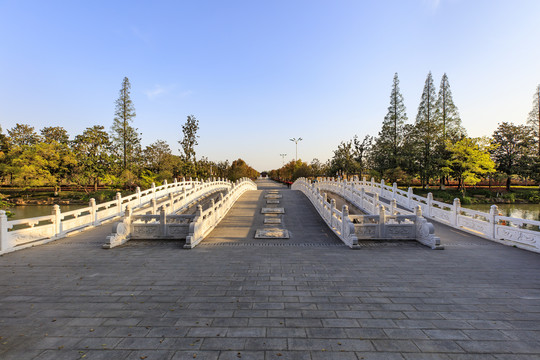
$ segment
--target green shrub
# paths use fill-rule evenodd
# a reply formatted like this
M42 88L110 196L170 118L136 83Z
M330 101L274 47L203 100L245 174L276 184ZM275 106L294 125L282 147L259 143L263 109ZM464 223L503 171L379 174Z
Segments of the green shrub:
M467 196L463 196L461 199L461 204L464 205L468 205L472 204L472 200L473 200L471 197Z

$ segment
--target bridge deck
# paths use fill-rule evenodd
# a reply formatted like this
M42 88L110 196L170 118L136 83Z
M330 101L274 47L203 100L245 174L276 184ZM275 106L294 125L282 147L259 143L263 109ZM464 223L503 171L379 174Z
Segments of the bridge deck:
M133 242L109 251L99 248L110 229L109 225L46 245L0 256L0 359L7 359L173 359L456 359L532 359L540 356L540 259L538 254L512 248L450 231L442 235L447 250L436 252L414 242L369 243L358 251L348 249L329 231L302 193L281 188L285 212L283 226L291 232L290 240L253 240L253 233L263 222L259 210L264 203L261 190L245 193L224 220L200 246L191 250L183 250L177 242ZM274 186L268 182L258 182L262 189Z

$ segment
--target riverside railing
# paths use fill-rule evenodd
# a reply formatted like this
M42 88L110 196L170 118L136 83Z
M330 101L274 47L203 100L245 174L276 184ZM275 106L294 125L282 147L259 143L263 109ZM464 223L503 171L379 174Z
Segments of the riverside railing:
M124 197L119 193L115 194L117 199L97 205L94 199L90 199L89 206L84 208L62 213L58 205L53 206L52 215L9 221L4 211L0 211L0 254L6 253L46 243L67 236L76 232L85 230L113 220L124 215L126 208L131 208L134 214L156 214L159 206L165 206L170 213L178 212L194 203L201 197L217 191L230 189L234 186L230 181L219 179L210 179L206 181L190 180L175 181L169 185L165 180L164 185L156 187L153 183L150 189L142 191L138 187L135 193Z
M349 215L348 205L343 205L342 210L336 209L335 198L328 202L326 193L321 194L321 190L326 190L338 193L339 188L335 182L321 182L313 183L303 178L299 178L293 184L290 189L302 191L312 203L323 219L336 235L348 246L353 249L360 249L359 239L380 240L398 239L403 240L415 240L434 249L443 249L439 238L435 236L433 225L424 218L419 206L414 214L399 215L398 209L391 209L388 215L389 210L377 201L361 192L353 200L352 196L344 191L340 192L344 197L354 204L361 198L362 206L357 205L365 212L372 215Z
M249 190L257 190L256 184L248 178L238 180L227 189L226 194L220 193L218 202L211 198L209 207L205 210L199 204L195 215L169 215L168 211L172 205L166 203L160 207L159 215L155 213L140 215L134 215L130 207L126 208L124 217L121 222L115 223L113 227L113 233L107 237L107 241L102 247L108 249L124 244L131 239L186 239L184 248L191 249L201 242L215 227L223 218L242 194Z
M484 238L504 244L540 253L540 221L530 220L512 217L502 216L499 212L497 205L492 205L489 213L474 210L462 207L459 199L454 199L453 205L434 200L431 192L425 197L413 194L413 190L409 187L407 191L399 190L395 182L391 187L382 182L375 182L373 178L369 181L356 179L351 181L324 178L317 183L317 187L340 195L353 203L368 213L373 213L373 208L382 203L388 207L388 213L410 214L416 207L420 207L424 217ZM380 201L385 198L389 203Z

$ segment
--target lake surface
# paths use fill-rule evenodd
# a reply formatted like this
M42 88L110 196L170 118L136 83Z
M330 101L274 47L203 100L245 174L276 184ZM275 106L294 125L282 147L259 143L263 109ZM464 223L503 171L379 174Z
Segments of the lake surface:
M7 220L16 220L35 217L43 216L52 214L53 205L23 205L10 208L8 210L16 214ZM82 204L73 204L71 205L60 205L61 212L66 212L78 209L89 206Z
M540 221L540 204L497 204L499 211L504 216ZM462 206L462 207L489 213L491 205L489 204L474 204L470 205L466 205Z

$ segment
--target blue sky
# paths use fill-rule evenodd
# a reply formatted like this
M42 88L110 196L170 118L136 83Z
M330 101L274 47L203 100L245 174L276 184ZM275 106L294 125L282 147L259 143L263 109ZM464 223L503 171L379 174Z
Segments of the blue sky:
M540 27L538 23L540 0L447 0L295 1L204 1L53 1L0 0L0 124L4 132L18 123L27 123L39 129L45 126L64 126L73 138L87 127L99 124L111 129L115 103L124 75L132 82L132 96L137 114L133 125L143 134L143 146L162 138L178 154L181 126L190 113L200 120L198 158L205 156L214 161L242 158L259 171L281 167L280 153L287 153L286 161L294 159L295 146L288 138L303 137L298 146L299 158L310 162L314 157L325 162L340 143L355 136L377 135L387 110L393 75L398 73L410 123L414 122L426 75L430 70L438 87L442 74L446 72L464 125L471 136L491 135L500 122L525 123L536 87L540 82Z

